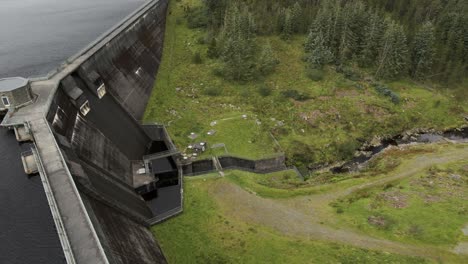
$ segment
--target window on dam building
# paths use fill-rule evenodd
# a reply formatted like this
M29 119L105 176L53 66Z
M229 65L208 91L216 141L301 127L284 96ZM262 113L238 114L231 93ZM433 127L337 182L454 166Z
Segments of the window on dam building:
M4 105L5 106L7 107L10 106L10 102L8 98L9 97L3 96L1 98Z

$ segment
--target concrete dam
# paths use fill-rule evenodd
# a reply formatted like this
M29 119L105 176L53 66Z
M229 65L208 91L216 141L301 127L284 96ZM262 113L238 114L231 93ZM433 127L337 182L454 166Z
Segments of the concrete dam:
M149 227L151 225L182 212L182 171L178 159L178 153L164 126L157 124L142 124L141 120L151 93L162 55L166 14L169 0L154 0L148 2L84 49L46 76L25 81L8 79L0 80L1 107L8 110L0 125L14 130L17 140L32 142L30 151L22 152L22 158L25 172L31 173L38 172L44 189L66 263L167 263Z

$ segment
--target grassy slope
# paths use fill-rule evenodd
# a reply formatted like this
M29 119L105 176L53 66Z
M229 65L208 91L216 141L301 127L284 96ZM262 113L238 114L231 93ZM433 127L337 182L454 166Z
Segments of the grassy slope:
M198 42L205 36L204 30L187 28L181 4L199 5L200 0L183 0L179 2L172 1L168 18L164 53L156 84L145 115L146 120L159 122L169 125L168 129L177 145L183 149L191 140L187 137L190 132L204 134L211 129L218 130L217 139L207 138L209 144L226 143L230 153L255 158L278 151L272 143L268 131L274 130L277 138L285 151L308 152L312 150L317 161L333 161L341 154L332 146L360 139L369 139L372 135L393 134L412 128L421 127L442 129L463 124L462 114L467 112L468 106L466 100L456 101L449 91L431 91L408 81L401 81L387 84L402 97L401 105L393 105L388 98L380 96L366 82L353 82L330 70L323 81L317 82L312 81L305 76L304 65L302 61L304 36L297 36L288 43L274 36L258 38L259 43L270 41L281 62L275 73L263 80L245 84L227 82L211 73L218 65L217 61L206 58L207 46ZM211 127L209 122L231 117L239 117L243 114L248 114L251 122L238 122L227 127ZM313 99L303 102L282 98L281 91L293 89L309 94ZM272 94L263 98L258 92L258 87L264 84L272 88ZM203 64L192 64L192 56L199 51L203 58ZM263 123L255 129L252 123L257 118ZM278 120L284 121L285 125L280 129L276 127ZM218 91L216 96L208 95L213 90Z
M364 232L396 240L412 243L418 243L438 245L452 247L464 238L461 230L468 221L468 211L466 190L468 186L468 161L451 164L446 164L423 171L411 178L388 186L376 188L341 199L336 205L341 210L338 219L341 224L353 226ZM383 226L370 225L368 219L373 216L382 217L385 222ZM390 199L382 195L389 195Z
M365 188L350 195L339 199L330 204L316 205L314 195L339 193L343 189L358 185L385 179L395 174L404 173L413 167L415 162L424 162L424 155L435 155L457 151L466 151L466 145L453 145L439 144L414 146L401 150L391 150L386 152L373 161L369 170L358 174L328 175L327 179L336 179L331 182L324 182L320 179L313 177L306 181L302 181L294 177L293 172L279 172L266 175L261 175L237 171L231 171L226 174L227 179L248 191L262 197L287 201L292 198L305 196L323 211L327 213L323 215L330 225L339 228L351 228L370 235L417 245L430 245L439 246L444 249L451 249L456 243L467 240L462 234L461 230L468 221L466 192L468 188L468 162L444 163L427 170L418 171L409 178L370 188ZM372 215L382 217L387 222L383 227L370 224L368 220ZM395 207L390 199L381 198L383 194L394 194L403 204L402 208Z
M208 190L213 182L223 180L212 176L203 178L191 179L186 179L185 186L185 210L182 215L154 227L153 230L164 251L170 263L424 263L422 259L399 256L391 254L365 250L343 245L306 240L299 238L282 236L267 228L244 222L224 215L221 209L209 194Z

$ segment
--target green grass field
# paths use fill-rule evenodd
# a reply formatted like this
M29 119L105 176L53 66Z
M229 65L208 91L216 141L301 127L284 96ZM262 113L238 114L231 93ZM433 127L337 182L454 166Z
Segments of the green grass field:
M411 243L418 243L438 245L452 247L463 240L468 240L460 230L468 223L468 197L466 192L468 188L468 161L461 162L445 164L441 166L435 166L420 172L411 178L356 193L348 197L344 197L334 204L339 213L337 217L342 224L352 226L366 233L384 237L390 239L403 241Z
M269 228L241 221L225 215L222 210L230 208L221 208L214 200L209 191L210 186L219 181L226 181L215 176L211 176L194 179L185 179L185 210L183 214L173 219L153 227L153 231L170 263L305 263L427 263L422 259L402 256L386 253L361 249L349 246L308 240L301 238L289 237L281 235Z

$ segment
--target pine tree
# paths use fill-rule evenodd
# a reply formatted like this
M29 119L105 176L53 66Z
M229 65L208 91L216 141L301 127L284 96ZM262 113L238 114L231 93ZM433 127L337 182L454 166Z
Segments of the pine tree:
M364 35L363 40L361 44L361 51L359 55L359 62L360 66L365 67L369 67L373 65L377 59L379 52L380 44L382 39L385 32L386 25L380 14L374 12L369 16L367 24L364 28Z
M213 37L210 42L208 48L207 52L207 56L212 59L217 58L219 57L219 53L217 43L216 38Z
M330 63L333 58L333 56L329 48L325 44L324 38L322 32L315 33L311 31L308 36L307 41L305 45L307 67L313 69L322 69L324 65Z
M422 79L430 73L432 68L434 57L434 48L435 43L434 28L433 24L430 22L426 22L416 33L413 43L412 52L412 68L411 66L412 77L418 79Z
M283 32L284 24L286 17L286 9L282 8L281 8L278 13L276 23L276 33L277 31L280 35Z
M408 61L408 51L406 37L405 33L401 25L398 25L396 22L392 21L389 24L384 36L382 40L378 61L378 67L375 76L385 78L393 78L404 73L407 69Z
M302 8L299 2L295 2L291 10L291 17L292 31L295 33L299 33L301 30L303 26L303 21Z
M233 6L228 11L224 20L224 25L221 33L222 39L222 61L224 62L223 71L226 78L239 81L247 81L254 78L256 69L255 64L255 52L256 48L255 41L255 24L252 15L245 9L241 11L237 6Z
M278 58L275 55L272 48L270 43L268 41L263 47L259 60L259 72L264 76L269 74L272 73L279 62Z
M285 13L285 17L281 35L281 38L284 40L290 40L293 32L293 18L290 10L288 9L286 9Z
M223 21L223 16L225 12L227 4L226 5L226 0L203 0L205 8L206 8L208 17L209 25L213 28L218 28L222 25Z

